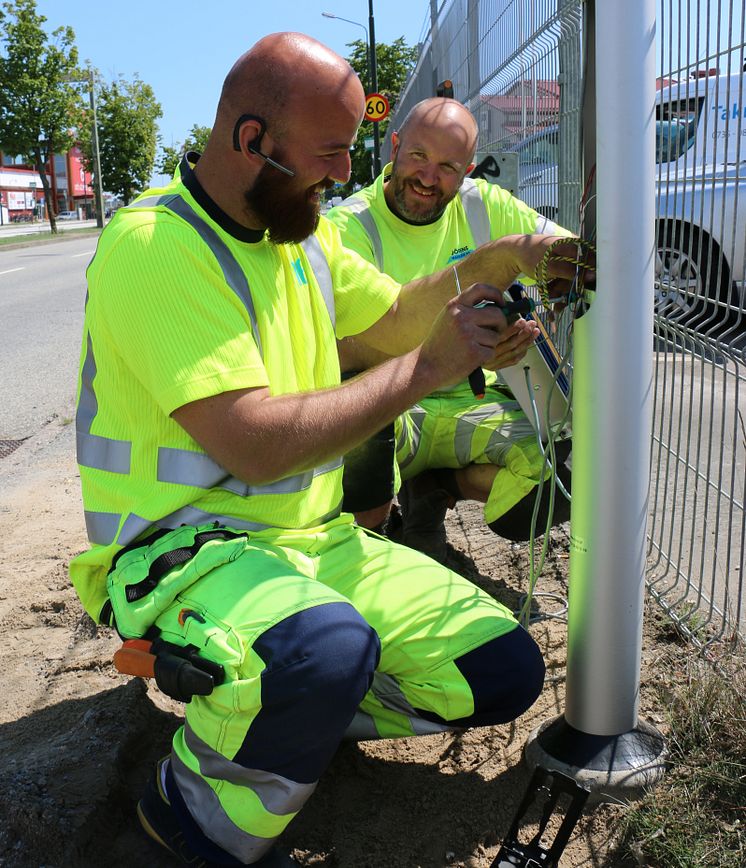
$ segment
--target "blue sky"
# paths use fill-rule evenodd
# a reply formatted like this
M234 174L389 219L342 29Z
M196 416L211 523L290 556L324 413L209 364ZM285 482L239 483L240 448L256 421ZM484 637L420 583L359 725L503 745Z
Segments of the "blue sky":
M120 74L130 81L136 74L152 87L164 113L159 122L163 145L179 145L194 124L212 126L222 82L233 62L261 36L280 30L298 30L319 39L346 57L346 43L364 37L363 28L343 21L324 18L320 12L328 11L368 26L369 0L266 0L260 3L249 0L201 0L132 0L119 4L86 0L37 0L37 11L46 17L46 32L64 24L73 28L82 61L89 60L109 82ZM390 42L402 35L408 44L417 44L430 8L429 0L373 0L376 42Z

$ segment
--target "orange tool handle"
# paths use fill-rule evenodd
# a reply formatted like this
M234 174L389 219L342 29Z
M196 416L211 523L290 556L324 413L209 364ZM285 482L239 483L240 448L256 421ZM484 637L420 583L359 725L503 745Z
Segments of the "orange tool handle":
M151 652L151 642L143 639L124 640L122 647L115 652L113 659L115 667L121 673L146 678L156 677L154 669L156 658Z

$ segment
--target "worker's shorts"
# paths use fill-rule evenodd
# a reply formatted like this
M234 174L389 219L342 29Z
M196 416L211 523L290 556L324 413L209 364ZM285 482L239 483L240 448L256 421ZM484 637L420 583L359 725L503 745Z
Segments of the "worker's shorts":
M188 837L206 859L224 862L226 852L246 863L259 859L307 799L346 731L363 738L403 736L512 720L535 700L543 682L544 666L534 642L503 605L462 577L416 552L358 528L347 513L317 529L271 530L205 543L190 560L166 573L159 584L171 585L172 600L164 591L149 612L163 640L195 646L203 656L224 666L227 679L208 696L196 696L185 707L185 723L174 736L168 794ZM121 558L108 579L116 623L126 622L127 594L121 589L139 575L171 546L184 547L201 528L180 528Z
M400 478L395 456L395 424L392 422L373 436L345 455L343 477L343 510L354 513L363 512L383 505L392 500L400 488Z

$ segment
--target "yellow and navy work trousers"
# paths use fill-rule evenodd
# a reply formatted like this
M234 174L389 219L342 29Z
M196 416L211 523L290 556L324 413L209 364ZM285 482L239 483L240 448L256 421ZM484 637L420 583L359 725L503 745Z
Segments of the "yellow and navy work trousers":
M468 386L427 396L396 421L396 457L403 482L430 468L458 469L471 464L492 464L498 467L484 510L485 522L490 524L506 513L534 489L540 481L543 467L545 478L549 475L532 425L516 400L493 386L488 386L484 399L477 401Z
M129 614L126 587L142 582L150 563L209 528L181 527L119 557L109 576L109 591L118 628L125 634L157 627L165 641L195 645L203 656L223 665L227 678L208 696L196 696L185 707L185 723L174 736L166 783L169 798L191 847L206 860L222 864L251 864L261 858L308 799L345 734L358 738L401 737L511 721L528 708L541 692L545 666L536 644L505 607L462 577L422 555L358 528L345 513L322 527L300 531L270 530L205 543L188 562L172 568L152 591L153 601L143 597Z

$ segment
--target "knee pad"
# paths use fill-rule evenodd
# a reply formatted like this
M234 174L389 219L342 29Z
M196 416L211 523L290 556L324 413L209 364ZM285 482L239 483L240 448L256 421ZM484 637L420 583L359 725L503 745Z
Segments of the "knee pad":
M542 690L545 673L545 666L541 652L532 637L519 625L510 632L486 643L454 661L457 667L468 683L473 694L474 714L468 718L452 722L460 726L490 725L508 722L518 717L536 701Z
M243 744L234 760L246 767L272 771L299 782L315 782L328 763L363 698L369 689L380 657L380 642L375 631L349 603L340 602L319 605L295 613L264 632L253 644L253 649L266 665L261 677L261 708L252 721Z

